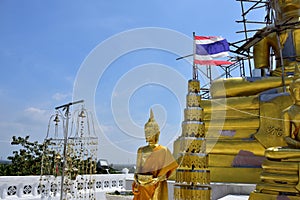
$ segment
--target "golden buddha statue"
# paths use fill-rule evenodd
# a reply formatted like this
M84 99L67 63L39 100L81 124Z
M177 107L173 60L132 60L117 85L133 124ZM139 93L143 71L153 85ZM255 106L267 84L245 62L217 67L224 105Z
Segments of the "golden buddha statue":
M150 112L150 117L148 121L145 125L145 135L146 141L148 145L139 148L137 152L137 159L135 177L134 175L135 180L133 183L132 188L134 195L134 200L168 200L168 193L167 180L170 176L176 169L178 165L168 148L158 144L159 137L160 133L159 126L155 120L152 110Z
M275 25L268 26L263 29L257 33L258 37L263 31L270 32L270 33L254 46L254 57L255 67L261 69L270 67L270 48L272 48L275 54L276 60L276 69L270 73L273 76L280 76L282 71L281 67L280 58L280 47L282 50L283 63L285 75L292 74L294 70L294 66L299 62L300 50L300 23L299 25L300 17L300 0L271 0L270 3L272 8L275 12Z
M255 37L262 39L253 46L254 56L254 63L256 68L260 69L269 68L271 76L265 77L242 77L218 79L212 82L210 89L211 99L201 101L201 106L204 111L203 121L205 124L206 148L209 153L209 166L211 174L211 180L214 182L233 182L256 183L260 180L260 174L262 170L261 165L263 161L266 149L278 146L287 146L287 144L298 144L295 141L296 136L287 137L287 126L294 127L296 123L287 124L282 121L282 111L293 104L292 98L295 98L284 90L283 86L287 88L293 81L293 75L298 77L299 72L294 71L300 64L300 19L300 0L271 0L269 1L272 10L275 15L275 21L273 25L269 25L257 32ZM271 48L275 54L276 64L276 69L272 70L270 64L271 57L270 56ZM295 111L297 106L293 105ZM241 178L240 174L245 174ZM281 78L282 72L285 72Z
M299 64L300 58L300 0L270 0L270 5L275 14L275 24L270 25L258 31L254 37L262 38L259 42L254 45L253 49L255 69L269 69L271 77L255 78L246 78L240 77L224 79L219 79L213 82L210 90L212 98L215 98L245 96L256 95L262 92L273 88L277 88L291 83L293 77L287 77L293 74L295 66ZM276 70L271 69L270 60L270 50L272 49L275 55L276 65ZM283 65L285 80L284 84L281 77L282 75L282 67ZM281 55L282 57L282 63L281 60Z
M269 148L265 151L265 155L266 159L262 165L263 171L260 177L260 182L256 185L256 190L252 192L249 199L252 200L265 199L276 200L280 196L292 200L300 199L300 137L299 133L300 125L300 76L295 76L293 81L290 86L290 93L295 103L283 111L284 128L283 132L285 137L286 142L289 146L279 147L273 147ZM294 70L297 75L299 71L298 67Z

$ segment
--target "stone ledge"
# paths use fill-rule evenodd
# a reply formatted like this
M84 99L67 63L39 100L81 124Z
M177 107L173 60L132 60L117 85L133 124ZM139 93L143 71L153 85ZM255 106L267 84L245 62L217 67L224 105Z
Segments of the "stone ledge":
M232 197L234 196L238 200L242 199L241 200L245 199L245 195L247 198L251 192L255 190L256 184L233 183L219 183L213 182L212 184L211 182L212 193L212 197L211 195L212 200L232 200L228 197ZM176 181L168 181L169 199L172 200L174 191L173 189L175 182ZM126 179L126 190L131 190L131 185L133 181L133 179Z

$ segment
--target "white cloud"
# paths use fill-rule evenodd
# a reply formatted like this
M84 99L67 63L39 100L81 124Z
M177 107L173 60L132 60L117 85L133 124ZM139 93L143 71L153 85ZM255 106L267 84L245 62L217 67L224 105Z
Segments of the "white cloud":
M25 112L29 114L39 114L37 115L43 114L47 111L45 110L40 109L38 108L30 107L26 109L25 108Z
M26 108L23 113L23 116L21 116L19 122L27 125L31 125L36 127L38 125L42 125L46 127L47 125L47 123L52 113L48 110L44 110L39 108L33 107L28 107L30 108Z
M56 93L51 97L55 100L60 101L65 99L71 96L71 94L69 93L65 94L61 93Z

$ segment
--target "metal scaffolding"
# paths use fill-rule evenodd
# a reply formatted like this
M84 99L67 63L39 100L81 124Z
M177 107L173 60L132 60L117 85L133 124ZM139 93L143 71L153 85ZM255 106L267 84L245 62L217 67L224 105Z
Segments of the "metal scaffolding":
M253 63L252 64L253 54L253 45L260 41L262 37L261 33L257 34L262 28L273 23L274 23L274 16L270 8L270 4L268 0L235 0L240 2L241 10L241 20L237 20L236 22L242 25L242 30L235 32L238 34L243 34L243 39L235 42L230 43L230 52L235 56L230 57L230 61L234 62L234 64L227 66L220 66L221 71L222 71L221 75L217 77L213 77L211 71L211 66L207 66L205 71L199 69L200 71L209 81L208 83L203 85L201 89L201 96L205 99L210 98L209 93L209 89L212 82L213 81L220 78L229 78L238 75L242 77L248 76L252 77ZM256 19L262 12L267 14L260 20L253 20L251 19L254 15ZM232 75L234 71L235 75ZM245 68L248 66L248 69Z

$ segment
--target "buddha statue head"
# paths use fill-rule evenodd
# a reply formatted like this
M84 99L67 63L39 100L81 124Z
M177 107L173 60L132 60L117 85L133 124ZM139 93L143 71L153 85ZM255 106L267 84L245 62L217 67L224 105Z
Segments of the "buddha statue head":
M150 117L147 123L145 124L144 128L146 141L150 144L157 144L159 138L160 132L159 126L157 122L155 121L154 116L152 109L150 111Z
M283 22L293 17L294 18L298 20L299 20L300 12L300 0L271 0L270 3L271 3L271 7L275 10L276 16L278 22Z

